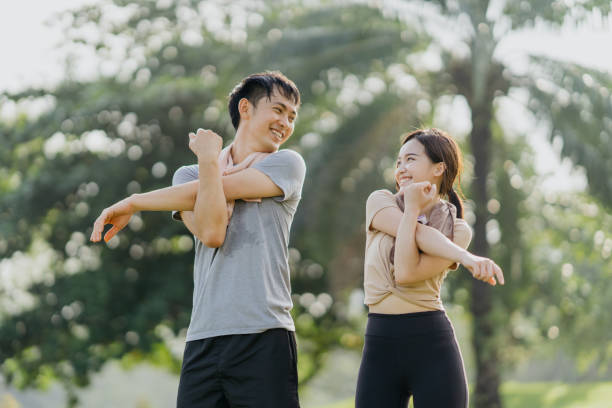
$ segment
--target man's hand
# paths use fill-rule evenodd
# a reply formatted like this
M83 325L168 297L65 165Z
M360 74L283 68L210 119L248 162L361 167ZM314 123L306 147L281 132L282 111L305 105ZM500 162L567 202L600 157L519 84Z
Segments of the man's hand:
M134 213L135 212L129 198L126 198L103 210L99 217L96 220L90 238L91 242L100 242L105 225L112 224L112 228L105 233L103 241L108 242L114 235L125 227Z
M199 160L217 161L223 144L223 139L214 132L210 130L198 129L195 135L193 132L189 133L189 147Z
M498 282L503 285L505 283L503 273L500 267L493 261L491 259L474 255L466 251L460 262L462 264L471 272L474 278L488 283L494 286Z

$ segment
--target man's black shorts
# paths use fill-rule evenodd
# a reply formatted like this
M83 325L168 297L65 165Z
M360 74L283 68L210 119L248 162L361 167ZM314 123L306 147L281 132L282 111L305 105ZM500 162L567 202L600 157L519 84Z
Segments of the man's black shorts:
M297 385L297 352L294 332L283 329L272 329L261 333L251 334L221 336L186 342L177 398L177 408L247 407L252 408L299 408Z

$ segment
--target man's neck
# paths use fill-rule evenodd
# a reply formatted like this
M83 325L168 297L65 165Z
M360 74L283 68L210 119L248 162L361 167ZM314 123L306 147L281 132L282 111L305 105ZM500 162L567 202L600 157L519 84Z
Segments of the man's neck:
M263 152L262 148L256 143L253 143L250 138L240 132L237 132L233 142L232 143L231 156L232 154L232 160L234 164L238 164L245 159L252 153Z

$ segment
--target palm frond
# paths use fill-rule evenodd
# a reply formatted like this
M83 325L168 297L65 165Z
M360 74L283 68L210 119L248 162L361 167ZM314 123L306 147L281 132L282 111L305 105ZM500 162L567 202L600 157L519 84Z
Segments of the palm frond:
M568 157L576 164L581 166L585 169L591 192L609 206L612 205L612 180L609 176L612 172L612 97L609 92L612 87L612 74L584 67L577 64L563 62L542 57L532 57L533 66L539 74L515 79L515 85L525 86L530 92L529 108L541 119L550 123L550 138L560 137L563 141L562 156Z

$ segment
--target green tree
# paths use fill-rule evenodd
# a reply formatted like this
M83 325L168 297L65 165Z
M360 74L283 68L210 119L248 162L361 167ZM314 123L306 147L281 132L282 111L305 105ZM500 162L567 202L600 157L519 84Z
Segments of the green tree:
M189 1L162 7L143 0L87 7L74 13L67 26L68 39L95 51L105 75L89 83L76 80L78 64L70 65L68 80L52 91L34 90L2 97L1 104L45 101L52 107L38 117L21 116L0 126L7 149L0 151L3 167L0 174L0 252L15 262L18 250L48 253L48 267L23 294L33 299L29 308L7 310L0 318L0 358L6 378L20 385L44 384L51 377L59 378L69 387L86 384L90 374L111 358L146 358L178 369L177 360L167 346L188 323L191 287L187 274L191 269L190 238L180 225L168 222L168 214L147 214L133 223L109 249L84 244L92 220L104 206L129 193L167 186L174 168L193 161L184 141L189 130L208 126L228 138L231 132L224 99L231 86L248 73L269 68L285 71L302 89L304 104L290 147L302 151L309 169L303 201L294 222L293 281L294 293L329 291L339 300L345 290L360 286L363 262L363 206L369 192L383 185L393 186L389 177L400 134L419 125L432 125L445 100L461 100L470 108L472 129L462 144L474 168L468 168L465 186L471 190L468 208L475 216L473 251L497 258L509 277L508 287L492 289L468 278L452 277L448 284L453 301L468 304L473 315L477 378L474 398L478 407L499 407L500 347L513 352L503 358L510 363L528 346L543 338L554 339L556 326L569 349L577 351L609 343L609 333L593 319L577 319L592 313L600 317L604 310L594 295L605 293L612 239L594 222L591 209L572 219L563 216L578 209L597 208L600 215L612 200L609 175L610 169L610 75L542 57L530 58L530 75L518 75L495 58L496 47L507 34L540 21L556 29L567 19L579 20L594 10L609 14L609 2L583 0L572 8L560 2L508 2L463 1L383 2L375 6L297 1L279 6ZM562 154L585 168L592 196L577 197L574 203L539 196L532 155L525 143L526 134L512 140L495 116L498 103L517 90L527 90L526 107L550 127L550 138L563 140ZM336 342L359 349L359 337L349 331L342 301L323 314L311 314L296 296L296 320L307 367L299 374L308 380L321 364L326 349ZM584 223L590 227L567 245L561 240ZM592 333L569 342L564 335L577 328ZM500 231L502 240L487 239L487 224ZM565 255L548 260L545 255L560 246ZM590 240L595 240L599 253L584 255ZM426 56L440 57L439 67L427 67ZM452 46L445 45L440 34L451 34L456 39ZM114 21L111 17L118 8L128 21ZM588 362L597 357L612 358L606 353L580 357ZM122 60L115 70L108 61L118 54ZM540 220L540 207L550 206L545 222Z
M586 73L582 67L574 67L541 57L531 59L532 69L542 72L542 77L538 78L532 75L528 78L514 76L493 56L501 38L512 31L531 25L537 20L547 21L552 27L557 27L570 16L570 7L556 2L551 8L547 2L508 2L502 12L494 19L490 17L493 12L490 1L459 1L454 11L448 2L442 2L442 10L453 19L468 14L471 25L470 33L465 41L470 50L469 56L462 60L453 59L451 72L460 92L467 100L472 113L472 129L470 137L471 152L474 158L474 179L471 191L475 206L474 240L471 248L478 254L489 255L489 244L486 238L486 225L490 218L487 207L490 197L488 179L493 149L492 128L496 95L504 94L516 87L528 88L533 104L547 102L537 90L539 80L563 86L563 81L576 75L576 70ZM494 323L493 305L493 289L477 281L473 281L471 292L471 310L474 320L473 337L476 359L477 378L475 390L475 407L497 407L502 405L499 395L499 345L492 340L494 331L501 326ZM567 114L573 111L586 109L571 102L557 108L559 115L547 115L544 109L540 110L543 119L553 124L554 134L559 134L569 147L562 153L575 156L575 163L585 166L592 191L605 198L608 203L612 202L609 186L603 187L599 175L602 170L610 170L610 163L605 159L610 153L597 148L600 143L591 144L591 138L581 135L578 139L573 129L585 122ZM590 98L591 94L584 99L589 99L595 111L589 111L592 115L592 122L587 125L599 129L606 129L602 116L597 116L597 109L610 110L610 100L602 97ZM587 2L579 4L577 14L598 8L604 13L610 13L610 4L606 2ZM580 151L596 151L586 160ZM504 29L504 18L512 20L511 26ZM566 116L568 120L560 120L559 116ZM554 68L558 70L556 74L550 70Z
M558 138L563 141L562 155L585 169L590 192L608 206L612 201L609 176L610 168L610 122L607 118L612 107L609 93L610 75L574 64L557 61L541 56L531 56L529 75L519 75L495 56L502 39L516 31L541 23L553 31L565 23L577 23L597 13L609 16L611 3L603 1L582 1L572 6L561 2L487 1L463 0L422 2L384 2L379 6L387 20L404 22L406 27L415 25L424 31L431 47L442 59L442 69L423 76L419 54L406 61L399 57L395 62L407 73L416 74L422 89L410 96L435 103L436 97L443 95L460 95L470 108L472 128L465 147L471 156L473 167L470 198L475 217L472 251L485 256L499 255L505 270L527 270L533 266L527 241L520 237L530 229L520 226L520 220L528 215L522 207L526 196L511 188L510 177L517 166L505 163L508 158L497 152L508 152L507 137L495 118L497 102L521 89L528 92L526 107L542 122L549 125L551 139ZM330 275L341 278L340 287L346 287L346 281L356 282L361 266L358 242L364 241L354 217L359 213L354 203L362 203L375 182L382 179L364 176L371 162L358 160L364 156L376 163L387 154L392 156L388 144L380 142L378 130L398 134L397 129L408 124L431 123L432 115L423 114L411 121L410 114L403 114L404 122L391 115L398 105L387 94L379 99L389 102L389 106L373 105L368 107L368 115L344 121L321 150L330 152L321 161L322 179L315 177L309 191L321 194L323 198L305 205L308 220L318 220L303 229L313 231L300 237L313 241L302 245L323 257L325 263L331 268ZM479 281L470 281L470 311L473 317L473 343L476 359L475 407L501 407L499 392L501 363L499 352L501 346L513 341L506 333L500 336L505 316L520 307L518 290L534 283L532 278L522 279L505 291L508 295L494 295L495 289ZM497 218L505 220L501 228L505 240L492 249L487 237L487 228ZM503 208L498 217L493 217L489 208L493 196L499 197ZM340 187L347 191L339 207L335 207L332 191ZM446 47L441 34L454 35L456 41ZM333 224L335 232L318 239ZM366 138L370 141L361 148L359 142ZM505 172L493 171L492 163ZM433 3L433 8L425 7L425 3ZM353 279L345 279L354 270Z
M110 359L122 359L127 363L145 359L178 371L181 351L171 348L188 324L191 304L192 241L186 230L163 213L135 216L129 227L106 247L86 242L94 217L106 206L128 194L169 186L173 170L193 160L186 143L188 132L198 127L212 128L227 138L233 134L224 101L232 86L250 72L278 68L288 73L303 91L305 101L291 146L300 149L297 138L317 126L314 122L331 115L330 105L335 106L334 92L319 92L320 76L340 61L355 73L369 73L372 59L381 65L395 47L399 24L384 24L377 10L358 5L347 14L342 7L330 6L323 10L298 3L293 8L259 5L184 2L166 7L161 3L117 1L109 4L88 6L70 14L66 21L67 40L94 52L100 63L100 77L90 81L78 80L78 57L68 60L67 79L53 90L29 89L17 94L3 94L0 104L23 109L34 103L46 102L46 109L39 116L22 114L0 122L3 145L0 179L0 250L13 280L25 252L35 259L17 287L9 283L0 287L3 302L8 305L0 317L0 359L5 379L18 386L46 386L53 378L61 381L69 392L69 406L77 405L75 387L87 385L91 374ZM301 382L309 380L320 366L325 350L340 338L356 347L355 336L343 337L344 329L333 320L327 298L318 298L323 310L296 306L295 315L301 338ZM316 280L318 264L309 259L298 260L294 255L295 292L322 290L325 286ZM304 58L318 49L331 32L336 37L328 52ZM327 26L341 18L354 29ZM354 54L355 41L366 54ZM371 19L378 23L370 25L356 24ZM320 31L312 22L323 21ZM400 47L415 45L405 40Z

